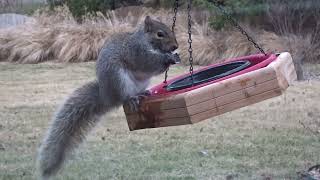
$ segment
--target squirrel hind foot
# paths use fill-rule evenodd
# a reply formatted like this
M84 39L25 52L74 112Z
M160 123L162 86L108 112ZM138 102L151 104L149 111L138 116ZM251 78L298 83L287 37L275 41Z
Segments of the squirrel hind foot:
M142 100L146 98L152 94L148 91L145 91L145 92L139 94L135 96L130 97L126 104L127 104L130 110L130 111L135 112L136 112L140 111L140 107Z

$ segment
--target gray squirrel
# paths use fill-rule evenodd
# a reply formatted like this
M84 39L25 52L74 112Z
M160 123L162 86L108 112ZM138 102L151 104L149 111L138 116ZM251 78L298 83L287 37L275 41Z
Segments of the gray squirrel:
M175 35L166 25L147 16L142 24L137 30L132 33L123 33L116 35L107 41L100 51L96 65L96 72L97 80L90 82L75 90L67 99L54 115L51 125L41 145L38 156L38 166L39 174L41 179L47 179L56 174L61 168L67 156L84 140L86 135L99 120L101 116L111 110L124 104L128 104L132 110L138 110L140 100L149 94L146 89L149 84L150 78L160 74L167 70L170 65L180 62L179 55L171 53L179 47Z

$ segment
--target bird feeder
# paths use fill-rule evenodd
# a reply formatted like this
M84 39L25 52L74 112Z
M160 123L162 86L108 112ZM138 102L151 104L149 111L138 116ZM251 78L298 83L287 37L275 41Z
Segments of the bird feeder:
M124 110L130 131L141 129L183 125L192 124L256 103L281 95L292 83L297 77L291 55L286 52L279 54L268 54L270 55L259 54L232 59L220 64L214 64L203 68L193 72L192 76L188 73L177 77L155 86L150 89L151 95L142 101L139 111L135 112L131 111L127 105L124 105Z

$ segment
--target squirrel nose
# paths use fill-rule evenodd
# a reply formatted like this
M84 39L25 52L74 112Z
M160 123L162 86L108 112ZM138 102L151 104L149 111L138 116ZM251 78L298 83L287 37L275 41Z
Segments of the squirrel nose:
M171 52L177 49L179 47L176 45L172 45L170 48L170 50Z

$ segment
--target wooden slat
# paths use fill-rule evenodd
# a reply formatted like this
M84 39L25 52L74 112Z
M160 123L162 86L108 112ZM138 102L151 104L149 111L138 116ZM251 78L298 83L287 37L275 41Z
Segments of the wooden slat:
M159 104L159 102L161 102L159 108L160 109L164 110L165 109L169 109L176 108L185 107L186 104L185 103L184 93L180 93L182 94L173 95L169 97L158 98L158 99L153 100L153 99L145 101L144 103L153 106L154 102L155 104Z
M177 118L171 118L159 119L158 116L149 116L146 114L139 114L138 113L134 114L126 115L126 116L128 123L129 129L132 130L142 129L149 128L161 127L170 126L175 126L180 125L191 124L190 117L190 116L186 115L188 116Z
M185 102L187 106L188 106L211 99L212 99L213 95L216 97L222 96L229 93L248 87L268 81L276 78L276 72L272 69L274 68L266 67L261 69L244 74L219 82L203 87L197 89L190 92L185 93Z
M181 108L186 107L185 99L184 98L184 94L176 94L178 95L173 95L169 97L164 97L150 98L143 101L142 101L141 105L141 109L144 111L157 110L155 111L164 110L168 110L176 108ZM126 114L133 114L136 112L133 112L129 109L127 105L125 105L123 107Z
M148 128L152 128L156 127L155 124L156 120L152 118L153 117L148 118L140 114L136 113L134 114L129 114L131 115L126 114L126 118L128 123L129 128L131 131L134 130Z
M189 113L187 108L185 107L183 108L178 108L174 109L162 110L157 114L156 114L159 119L176 118L184 117L189 116L190 113Z
M156 127L162 127L173 126L184 125L188 124L192 124L191 120L190 122L190 118L188 115L187 117L175 118L162 119L158 121L156 125L158 126Z
M218 107L219 114L222 114L236 109L250 105L255 103L260 102L267 99L281 95L282 93L281 89L275 89L259 94L255 95L248 98L242 99L238 101L221 106Z
M190 106L187 107L188 111L189 114L192 115L200 113L217 107L216 102L216 101L213 97L212 99L196 104L194 104Z
M222 81L215 84L214 95L214 97L219 97L229 93L237 91L247 87L255 86L255 85L263 83L263 82L271 80L276 78L276 74L274 70L272 68L266 67L261 69L247 73L243 75L237 76L233 78Z
M190 106L196 104L204 102L214 98L213 94L213 90L212 86L213 84L209 85L208 85L185 93L185 100L186 106Z
M202 121L211 117L213 117L219 115L218 109L216 108L214 108L209 110L196 114L191 116L191 121L192 123L196 123Z
M255 95L260 94L267 91L278 88L280 88L278 83L277 79L273 79L253 86L242 89L239 90L231 93L220 96L216 98L216 102L217 106L221 106L243 99L248 98Z

